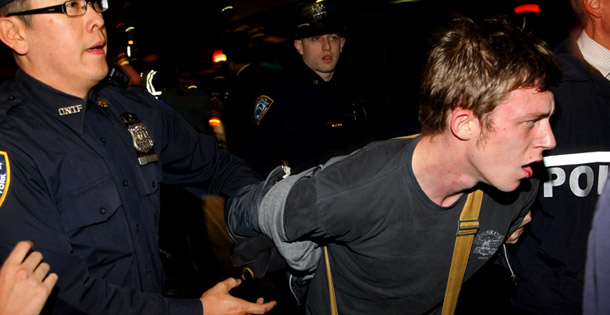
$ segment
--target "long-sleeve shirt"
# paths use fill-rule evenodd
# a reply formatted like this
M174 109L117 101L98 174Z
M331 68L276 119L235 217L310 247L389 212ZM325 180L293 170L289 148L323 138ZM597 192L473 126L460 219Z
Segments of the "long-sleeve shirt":
M56 294L52 295L49 302L55 313L150 314L201 314L203 310L199 300L174 300L161 297L165 275L158 254L159 186L161 182L188 186L200 192L230 196L242 186L258 182L253 172L238 159L218 147L214 139L197 133L176 113L156 100L144 90L137 88L124 89L110 85L94 88L84 100L53 89L20 71L14 80L0 87L0 152L3 157L2 173L8 179L0 199L0 258L5 257L17 241L25 239L32 241L59 277ZM135 147L151 139L159 160L140 165ZM132 113L146 127L133 130L141 135L148 133L151 137L134 138L121 118L124 113Z

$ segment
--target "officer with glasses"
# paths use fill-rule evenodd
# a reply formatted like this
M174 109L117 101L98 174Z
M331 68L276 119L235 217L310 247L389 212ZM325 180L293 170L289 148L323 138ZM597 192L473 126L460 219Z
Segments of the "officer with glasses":
M78 0L61 3L56 0L0 0L0 40L10 49L19 68L14 79L0 85L0 261L4 260L21 239L35 243L45 262L59 277L45 308L56 314L263 314L275 307L275 302L265 302L261 297L254 304L231 296L228 292L240 284L239 280L227 279L207 291L198 299L175 299L163 297L164 273L158 253L159 188L161 182L186 186L199 195L213 194L230 197L242 187L258 182L254 172L225 150L219 150L214 138L199 134L178 115L141 89L125 87L116 83L106 61L107 35L102 13L108 8L106 0Z
M36 14L53 13L64 13L68 16L78 16L85 15L87 11L88 4L91 3L96 12L101 13L108 9L108 5L107 1L103 0L78 0L76 1L68 1L62 4L46 7L35 9L9 13L5 16L19 16Z

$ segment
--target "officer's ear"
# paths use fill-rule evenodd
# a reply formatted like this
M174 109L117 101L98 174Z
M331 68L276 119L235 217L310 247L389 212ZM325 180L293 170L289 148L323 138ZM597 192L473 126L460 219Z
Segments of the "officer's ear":
M596 18L600 18L602 14L603 11L601 7L603 5L602 1L598 0L578 0L583 2L586 12Z
M302 39L298 39L294 40L294 46L301 56L302 55L304 54L303 48L303 44Z
M16 54L20 55L24 55L29 51L29 47L25 38L25 31L27 27L23 21L17 17L12 16L10 17L0 17L0 40L7 46L13 50Z

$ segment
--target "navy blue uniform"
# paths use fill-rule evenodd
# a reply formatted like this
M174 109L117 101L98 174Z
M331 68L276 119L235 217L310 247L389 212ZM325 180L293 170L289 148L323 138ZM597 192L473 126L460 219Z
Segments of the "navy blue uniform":
M202 314L202 308L199 299L183 300L164 299L161 295L164 283L164 274L158 252L159 186L161 182L190 186L202 193L232 195L239 187L257 182L253 172L238 159L219 148L213 138L198 134L176 113L139 88L122 89L111 85L93 89L85 100L58 91L30 77L23 72L18 72L15 80L4 84L0 89L0 152L2 156L2 172L9 180L0 195L0 258L5 257L17 241L26 239L32 241L59 277L56 295L52 295L49 301L56 313L151 314ZM145 125L154 142L154 148L159 160L140 166L132 137L120 117L127 112L134 114Z
M545 164L548 175L541 183L538 201L533 210L533 215L528 234L524 235L512 260L518 283L513 301L520 308L535 314L581 314L587 240L589 233L596 203L606 182L610 160L610 125L608 121L610 114L610 82L583 60L574 40L568 40L556 47L555 54L562 68L563 76L561 83L553 92L555 96L556 112L550 121L558 144L555 148L544 153Z
M369 141L362 98L357 97L353 88L346 78L340 78L343 73L335 72L333 78L327 82L302 63L298 68L282 77L278 82L269 86L257 99L254 114L254 119L245 155L246 162L261 174L268 174L274 167L286 162L295 174L312 166L324 163L331 157L349 153L365 144Z

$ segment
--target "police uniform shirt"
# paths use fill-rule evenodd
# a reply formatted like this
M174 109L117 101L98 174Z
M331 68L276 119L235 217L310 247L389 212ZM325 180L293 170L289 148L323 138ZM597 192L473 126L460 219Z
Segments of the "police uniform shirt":
M363 101L355 96L355 92L337 70L330 81L326 82L312 70L303 64L294 71L286 75L278 82L270 87L256 99L254 117L245 158L248 164L263 175L284 161L296 172L324 162L331 157L349 153L363 145L366 133L364 118Z
M571 38L558 45L554 52L563 72L562 82L554 91L556 111L550 120L557 143L556 148L544 152L544 168L534 174L543 175L537 202L532 212L532 220L527 233L519 243L512 261L518 283L513 300L521 309L538 314L580 314L582 310L582 298L587 241L596 204L608 178L610 159L610 125L608 121L610 114L610 82L584 61L575 41Z
M242 186L257 182L252 172L240 161L219 148L212 138L198 134L177 114L157 101L141 88L122 89L114 86L106 86L90 93L85 101L58 91L18 71L16 78L0 87L0 150L2 174L6 180L0 196L0 258L5 258L18 240L30 240L58 275L57 294L48 300L56 313L153 314L165 313L180 314L202 314L200 300L180 300L164 299L160 294L163 288L164 274L158 254L159 185L161 181L172 184L197 185L203 194L205 187L210 193L231 195ZM139 133L149 133L149 139L135 139L121 118L126 112L141 122ZM155 157L141 161L141 152L136 151L137 141L152 141Z

